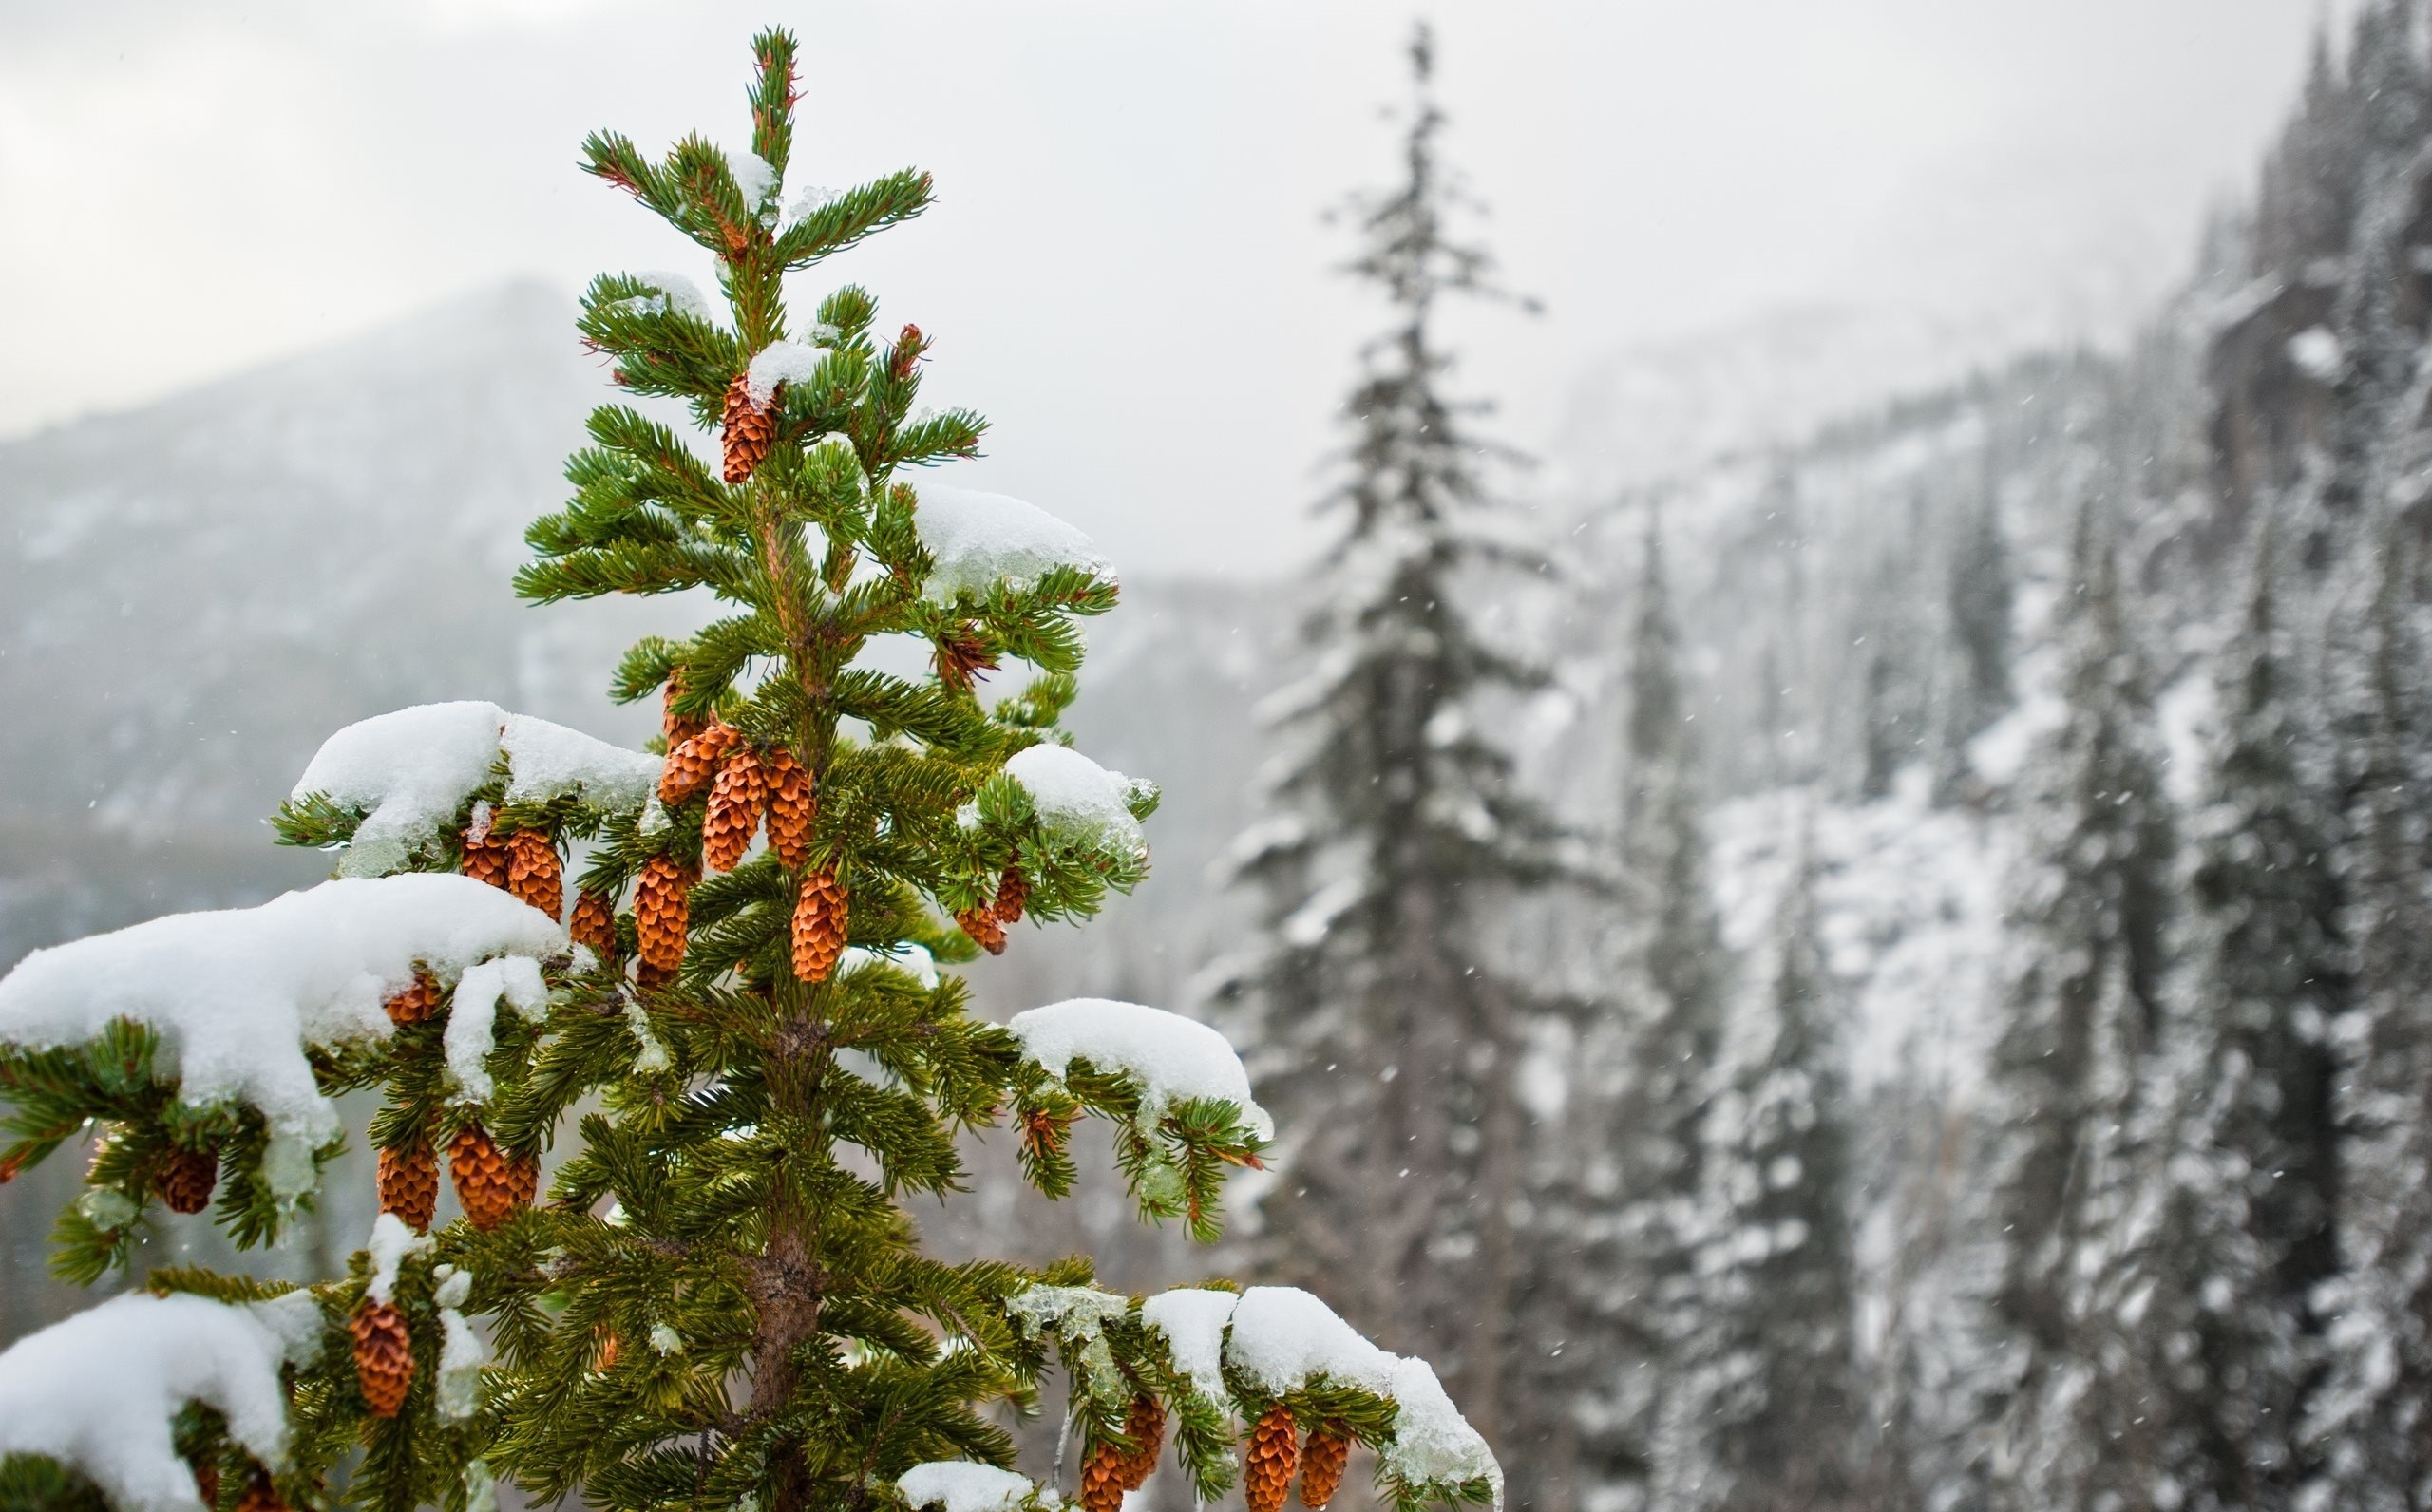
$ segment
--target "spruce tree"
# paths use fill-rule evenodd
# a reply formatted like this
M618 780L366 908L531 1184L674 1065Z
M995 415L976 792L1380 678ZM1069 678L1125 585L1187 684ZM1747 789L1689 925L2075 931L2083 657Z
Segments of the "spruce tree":
M1114 607L1115 578L1077 532L1020 501L933 483L921 469L977 449L976 415L916 412L927 339L912 325L883 338L869 293L840 287L807 319L789 311L785 279L926 207L930 180L909 170L781 209L798 92L791 37L758 37L747 152L687 137L656 163L613 133L587 141L584 165L716 260L723 309L673 274L604 275L586 293L580 329L623 387L716 436L715 461L636 406L603 405L567 467L573 501L534 524L519 591L535 601L706 589L728 612L685 638L645 640L623 662L617 696L663 699L663 759L473 702L400 710L332 736L277 820L283 840L337 851L339 878L253 910L168 917L32 955L0 983L0 1089L12 1105L1 1177L101 1126L86 1192L60 1223L60 1267L85 1280L149 1257L150 1201L215 1216L242 1243L267 1242L294 1221L344 1135L332 1097L373 1089L382 1213L348 1275L299 1289L176 1268L0 1355L0 1506L232 1511L350 1504L490 1512L497 1480L602 1508L1048 1507L1056 1492L1016 1474L1001 1409L1026 1410L1060 1364L1084 1508L1110 1512L1155 1468L1170 1423L1182 1470L1207 1498L1233 1483L1237 1418L1248 1505L1277 1512L1302 1461L1301 1498L1321 1507L1356 1443L1378 1448L1379 1495L1399 1505L1499 1496L1494 1463L1421 1362L1382 1353L1305 1292L1191 1287L1143 1299L1097 1290L1082 1257L1039 1270L924 1256L909 1206L960 1186L959 1133L1009 1125L1028 1179L1053 1197L1073 1187L1072 1125L1102 1116L1141 1216L1215 1238L1225 1173L1261 1161L1270 1129L1231 1050L1213 1030L1150 1008L1082 1000L983 1023L954 972L1020 920L1083 919L1144 877L1153 787L1102 770L1058 737L1082 655L1074 620ZM918 676L873 665L873 641L909 635L930 657ZM1027 686L985 708L981 685L1009 660L1029 664ZM441 1151L464 1217L436 1223Z
M1856 1301L1850 1218L1851 1148L1844 1122L1846 1091L1831 1026L1830 984L1817 934L1814 865L1806 845L1778 907L1769 981L1737 1012L1723 1050L1719 1090L1705 1123L1690 1327L1672 1367L1656 1447L1655 1502L1669 1509L1856 1508L1875 1504L1867 1485L1869 1427L1855 1357Z
M1466 606L1479 575L1540 565L1520 548L1480 466L1487 450L1471 426L1485 406L1450 397L1437 322L1452 299L1495 295L1487 254L1454 239L1452 219L1467 201L1439 158L1444 118L1432 97L1433 43L1422 26L1409 47L1416 89L1402 141L1401 179L1390 191L1353 201L1360 247L1347 271L1385 296L1392 313L1345 405L1343 478L1319 507L1341 526L1306 590L1313 671L1265 708L1278 752L1262 819L1238 846L1239 875L1264 896L1265 915L1255 944L1221 968L1219 987L1261 1045L1261 1084L1300 1130L1283 1142L1276 1184L1262 1201L1258 1266L1268 1275L1326 1279L1398 1344L1441 1353L1472 1411L1507 1444L1533 1435L1507 1387L1522 1276L1514 1225L1526 1127L1515 1082L1535 991L1491 953L1496 907L1556 875L1552 823L1515 789L1510 757L1489 737L1495 697L1537 687L1541 674L1487 637Z
M2149 730L2150 685L2125 619L2113 544L2093 501L2080 510L2072 551L2073 592L2062 620L2064 721L2040 749L2028 819L2030 841L2008 919L2020 954L1990 1064L1993 1206L2004 1247L1989 1303L1998 1331L2010 1346L1996 1376L1981 1384L1993 1426L1991 1477L2024 1506L2037 1505L2041 1486L2076 1477L2074 1465L2055 1461L2082 1447L2040 1437L2073 1363L2083 1359L2083 1252L2122 1175L2118 1135L2134 1112L2129 1102L2161 1022L2168 951L2173 836Z

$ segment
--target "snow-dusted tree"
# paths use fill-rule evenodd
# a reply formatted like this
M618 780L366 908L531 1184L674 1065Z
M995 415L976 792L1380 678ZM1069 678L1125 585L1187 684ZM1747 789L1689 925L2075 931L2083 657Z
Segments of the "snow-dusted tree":
M1268 914L1254 944L1222 968L1220 989L1259 1042L1261 1084L1298 1130L1282 1147L1278 1180L1263 1200L1260 1267L1270 1274L1325 1279L1399 1344L1444 1353L1468 1404L1494 1432L1525 1433L1504 1384L1521 1274L1513 1226L1526 1118L1515 1087L1533 985L1509 974L1490 950L1496 904L1555 874L1552 824L1514 790L1510 760L1490 736L1494 696L1533 687L1540 674L1491 641L1467 608L1480 574L1529 566L1479 472L1485 449L1470 426L1482 406L1447 397L1437 318L1449 298L1491 293L1487 255L1452 238L1448 220L1466 201L1438 157L1443 119L1431 95L1432 45L1423 27L1410 47L1417 88L1403 142L1402 179L1391 191L1355 202L1361 246L1349 270L1390 300L1393 323L1366 350L1365 371L1346 402L1345 477L1320 507L1342 526L1308 588L1313 671L1266 706L1279 751L1263 819L1237 849L1241 876L1262 891Z
M1721 1051L1717 1092L1705 1121L1688 1327L1667 1369L1654 1463L1653 1503L1669 1510L1875 1507L1867 1410L1855 1358L1856 1302L1850 1216L1851 1148L1829 977L1819 943L1813 866L1805 846L1779 905L1767 983L1735 1009Z
M179 1269L0 1353L0 1505L181 1512L351 1504L490 1512L496 1478L599 1508L1045 1508L1056 1495L1017 1474L998 1407L1022 1408L1060 1359L1085 1509L1110 1512L1155 1468L1170 1420L1183 1470L1205 1497L1233 1482L1235 1418L1257 1425L1241 1463L1252 1509L1329 1499L1355 1443L1375 1446L1385 1501L1494 1499L1499 1472L1424 1363L1378 1351L1307 1292L1185 1288L1144 1300L1096 1290L1083 1258L1040 1271L924 1257L905 1203L958 1188L958 1133L1010 1123L1027 1176L1052 1196L1071 1187L1070 1126L1102 1115L1141 1215L1213 1239L1226 1170L1256 1163L1271 1131L1228 1045L1204 1025L1139 1006L1083 1000L983 1023L947 964L1002 948L1015 920L1082 918L1145 876L1151 787L1103 770L1057 737L1082 653L1074 620L1114 606L1114 577L1079 532L1021 501L913 480L911 470L975 450L977 416L916 414L924 336L878 337L870 295L846 286L805 320L788 314L784 279L925 208L930 180L913 171L783 203L797 94L793 40L760 36L747 152L687 137L657 163L614 134L589 140L586 165L716 260L723 310L675 274L606 275L587 293L581 330L621 384L719 435L716 463L636 407L601 406L568 468L574 501L535 524L520 590L534 600L706 590L729 611L687 638L638 644L618 673L619 697L665 696L664 760L477 703L423 706L349 728L323 747L278 821L285 840L337 849L339 879L252 910L169 917L31 955L0 983L0 1088L11 1105L6 1175L102 1124L86 1191L61 1224L63 1268L87 1279L143 1255L148 1200L193 1212L219 1186L219 1219L249 1243L290 1222L343 1133L333 1095L376 1087L381 1215L347 1276L297 1290ZM925 642L931 664L917 677L879 670L864 652L888 635ZM983 709L978 683L1008 657L1036 671L1015 695ZM464 1218L434 1229L443 1148ZM566 924L568 845L589 841ZM540 1155L562 1141L544 1203Z
M2042 1430L2069 1417L2053 1398L2078 1389L2072 1373L2082 1364L2083 1263L2095 1215L2111 1216L2124 1173L2118 1136L2163 1013L2169 932L2173 835L2150 727L2150 685L2125 618L2114 546L2097 502L2081 509L2072 550L2072 591L2062 622L2064 721L2039 749L2030 796L2029 839L2008 929L2020 957L1990 1063L1994 1212L2005 1245L1991 1309L2010 1347L1985 1390L1992 1422L1990 1478L2022 1506L2037 1505L2045 1487L2076 1478L2079 1448Z
M2349 1014L2341 1026L2338 1108L2342 1137L2334 1222L2343 1269L2321 1297L2325 1327L2325 1375L2305 1428L2334 1504L2366 1512L2416 1512L2432 1493L2432 1191L2422 1176L2432 1164L2432 902L2425 884L2426 720L2432 713L2421 639L2413 631L2405 600L2413 558L2392 515L2384 518L2368 671L2371 721L2358 772L2346 928L2355 944Z

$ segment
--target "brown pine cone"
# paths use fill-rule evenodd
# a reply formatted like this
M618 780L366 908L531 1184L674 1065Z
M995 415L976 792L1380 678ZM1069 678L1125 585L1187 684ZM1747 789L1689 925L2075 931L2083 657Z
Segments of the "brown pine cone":
M1083 1464L1077 1501L1082 1512L1119 1512L1126 1495L1125 1469L1128 1457L1117 1444L1110 1440L1097 1444Z
M208 1205L218 1179L219 1162L216 1151L173 1150L154 1176L154 1189L171 1210L180 1214L200 1213Z
M739 731L720 721L714 721L671 751L664 762L658 791L663 804L678 804L689 800L712 779L727 754L744 742Z
M807 863L810 826L817 809L810 775L785 747L775 747L763 759L768 797L768 825L770 848L776 853L781 863L789 870L799 870Z
M746 482L772 446L774 436L774 393L766 406L752 403L747 376L738 375L731 384L726 396L722 419L723 478L729 485Z
M465 835L463 844L463 871L466 875L502 889L508 888L511 860L509 844L504 841L492 841L485 830L480 839L469 828Z
M1022 920L1030 890L1026 876L1017 866L1008 866L1002 876L999 888L993 905L993 912L998 922L1009 926Z
M220 1486L220 1476L216 1461L207 1457L193 1459L188 1462L193 1472L199 1496L207 1508L217 1508Z
M791 939L792 966L797 978L814 983L828 979L845 947L847 934L848 896L831 872L815 872L803 879L792 919Z
M684 687L681 671L671 673L665 685L662 708L662 731L666 747L670 752L704 728L702 721L679 715L675 712L674 704L683 694Z
M958 925L991 955L1001 954L1007 946L1006 933L997 919L992 907L985 904L956 914Z
M256 1470L240 1494L235 1512L291 1512L267 1472Z
M1311 1429L1302 1451L1299 1496L1307 1512L1323 1512L1345 1477L1351 1444L1339 1423Z
M476 1228L485 1232L496 1228L531 1202L537 1193L538 1166L533 1157L509 1158L497 1145L487 1131L480 1124L467 1124L450 1142L448 1152L449 1176L460 1204Z
M1162 1450L1167 1425L1167 1408L1156 1397L1144 1393L1133 1398L1124 1433L1139 1446L1125 1459L1123 1473L1124 1490L1136 1490L1145 1484L1155 1469Z
M438 1005L439 992L437 984L425 973L418 969L408 986L385 1000L383 1006L393 1024L401 1027L427 1020Z
M508 839L509 867L507 889L514 897L558 920L563 914L563 868L559 853L548 836L538 830L521 830Z
M636 983L642 991L653 992L664 989L675 980L676 973L674 969L657 967L645 960L638 963L636 970Z
M395 1418L405 1402L415 1368L405 1316L393 1303L375 1302L367 1296L351 1318L354 1358L363 1396L373 1417Z
M579 894L569 930L574 941L590 949L603 959L613 959L618 953L618 945L615 922L615 901L611 896L586 890Z
M637 887L634 908L641 958L650 967L672 973L681 964L687 941L690 888L695 877L692 868L673 855L655 856L645 866Z
M732 750L720 765L710 797L703 830L703 861L708 870L720 873L732 871L743 859L759 826L767 800L767 785L759 758L747 745Z
M1298 1435L1294 1420L1289 1410L1280 1404L1271 1407L1256 1423L1243 1459L1244 1499L1248 1512L1280 1512L1287 1498L1299 1458Z
M417 1233L428 1233L433 1219L440 1187L437 1153L427 1143L406 1150L381 1149L377 1159L377 1185L380 1211L394 1215Z

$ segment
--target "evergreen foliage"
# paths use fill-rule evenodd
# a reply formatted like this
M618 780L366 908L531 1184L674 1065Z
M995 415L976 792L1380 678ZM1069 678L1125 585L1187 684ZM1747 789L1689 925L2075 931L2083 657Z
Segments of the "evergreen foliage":
M534 991L471 1001L476 968L379 983L396 1030L314 1058L320 1091L378 1090L371 1143L398 1159L446 1150L469 1217L418 1239L391 1210L346 1276L310 1288L326 1347L285 1367L292 1435L275 1487L286 1505L491 1512L499 1478L537 1499L617 1508L902 1506L897 1478L931 1462L1012 1463L1004 1411L1033 1412L1049 1369L1061 1365L1083 1448L1156 1458L1135 1435L1143 1398L1171 1408L1182 1468L1204 1498L1230 1485L1238 1429L1273 1408L1380 1451L1378 1495L1396 1506L1499 1498L1496 1471L1416 1361L1343 1373L1348 1349L1283 1380L1227 1351L1220 1380L1129 1297L1095 1291L1085 1258L1034 1271L990 1258L947 1264L923 1254L906 1204L961 1189L960 1135L1005 1125L1018 1130L1024 1175L1052 1197L1075 1183L1068 1130L1083 1115L1113 1124L1118 1168L1143 1217L1216 1238L1226 1176L1267 1150L1263 1114L1234 1098L1166 1089L1109 1042L1042 1065L1013 1030L973 1018L957 964L1016 919L1084 919L1146 876L1150 784L1119 785L1121 809L1082 813L1020 775L1077 690L1080 619L1114 606L1112 574L1073 561L1034 573L944 558L916 469L977 452L978 416L917 411L928 338L911 325L885 338L867 292L841 286L806 320L788 309L787 280L928 205L928 176L908 170L780 212L798 97L793 38L759 36L746 155L688 136L656 162L615 133L589 138L584 166L716 258L725 321L651 277L603 275L584 296L581 332L628 394L678 406L725 443L723 470L642 407L604 405L566 468L572 501L533 524L518 591L534 601L708 589L725 614L687 638L639 643L618 674L619 699L663 696L670 746L656 797L627 805L585 790L531 798L504 755L391 870L469 873L555 914L564 866L580 867L574 943L532 963ZM99 1121L106 1132L84 1198L62 1222L62 1270L84 1280L127 1261L170 1153L204 1150L228 1169L218 1219L241 1244L267 1242L312 1199L265 1174L263 1110L180 1103L176 1067L143 1026L123 1020L87 1045L0 1045L11 1175ZM1428 588L1463 555L1434 524L1475 497L1453 457L1423 319L1435 290L1466 285L1476 265L1434 240L1434 185L1378 208L1370 272L1418 303L1396 368L1374 380L1376 469L1347 493L1369 544L1398 520L1393 581ZM1449 655L1366 671L1447 680L1415 706L1439 767L1484 792L1502 767L1483 743L1429 722L1472 683L1508 673L1434 600L1365 628L1376 640L1442 633ZM741 792L768 793L792 772L807 784L770 844L700 876L705 833L732 831ZM1434 863L1526 870L1526 850L1430 805L1404 836ZM313 791L280 814L281 840L344 850L370 821L365 806ZM365 1389L375 1309L401 1315L412 1356L403 1408L384 1417ZM90 1487L37 1455L0 1464L0 1505L88 1506ZM181 1446L218 1467L219 1512L259 1505L251 1460L201 1420ZM249 1302L261 1288L199 1271L153 1271L149 1287ZM909 676L875 665L881 636L927 642L931 669ZM983 707L979 675L1015 659L1036 671L1025 689ZM545 1201L513 1191L556 1151ZM510 1215L480 1222L468 1181ZM1414 172L1428 164L1433 114L1414 141ZM1524 835L1533 820L1496 802L1491 811ZM1074 755L1065 771L1118 782ZM497 1350L484 1369L471 1317Z

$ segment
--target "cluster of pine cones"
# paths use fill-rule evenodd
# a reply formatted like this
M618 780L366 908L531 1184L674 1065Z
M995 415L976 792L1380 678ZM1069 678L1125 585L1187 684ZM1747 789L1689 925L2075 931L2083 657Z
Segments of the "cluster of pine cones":
M1262 1415L1253 1428L1243 1458L1244 1498L1248 1512L1282 1512L1298 1471L1302 1503L1310 1512L1322 1512L1340 1487L1349 1462L1350 1438L1339 1423L1310 1429L1303 1448L1292 1412L1278 1403ZM1157 1465L1167 1427L1167 1410L1155 1398L1144 1394L1134 1399L1123 1433L1139 1447L1128 1451L1112 1441L1099 1443L1083 1465L1078 1499L1082 1512L1119 1512L1126 1495L1143 1486Z

